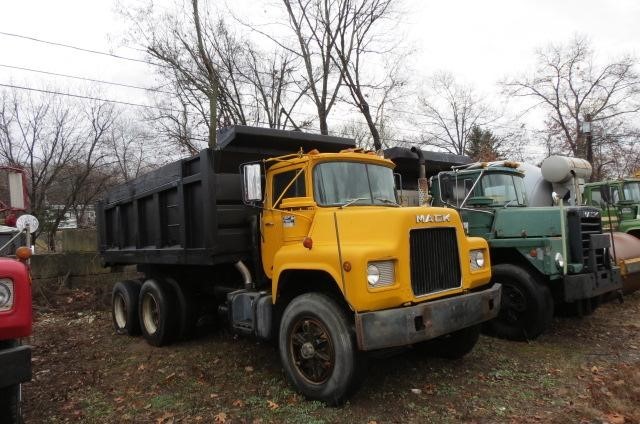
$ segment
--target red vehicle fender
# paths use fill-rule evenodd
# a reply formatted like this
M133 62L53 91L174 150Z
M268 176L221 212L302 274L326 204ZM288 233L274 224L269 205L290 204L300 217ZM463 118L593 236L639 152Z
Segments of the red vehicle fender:
M7 279L13 281L13 304L10 310L0 311L0 340L4 340L15 339L31 335L32 323L32 297L31 280L28 266L22 262L14 259L4 258L0 258L0 282Z

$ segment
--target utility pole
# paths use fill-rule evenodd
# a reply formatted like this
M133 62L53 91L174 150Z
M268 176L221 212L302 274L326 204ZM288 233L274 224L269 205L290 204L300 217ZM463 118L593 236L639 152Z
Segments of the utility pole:
M589 163L593 166L594 165L593 160L593 153L592 130L591 126L592 118L591 114L585 114L585 121L583 124L583 131L585 135L586 139L585 138L586 146L586 158Z
M584 137L584 153L586 159L592 167L593 170L594 166L593 150L592 133L592 118L591 114L585 114L584 120L579 127L580 135ZM593 172L589 181L593 181L596 176Z

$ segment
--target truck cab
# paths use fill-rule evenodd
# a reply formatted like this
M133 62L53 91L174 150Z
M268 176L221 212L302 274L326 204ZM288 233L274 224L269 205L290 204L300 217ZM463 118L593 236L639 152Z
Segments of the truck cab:
M608 229L610 225L613 230L629 234L634 236L640 239L640 178L630 178L607 181L589 183L585 184L583 198L584 204L590 206L595 207L601 210L604 226ZM609 206L604 200L608 193L610 201ZM603 191L608 190L603 197Z
M476 265L472 258L481 257L488 262L488 248L485 241L478 237L465 237L458 213L442 208L404 208L397 203L393 172L393 163L374 154L351 150L338 153L304 153L267 160L264 206L261 219L262 261L264 273L272 281L275 298L291 283L289 274L307 270L321 273L334 284L352 310L357 313L421 303L431 299L466 293L487 285L490 278L490 267ZM375 341L362 339L363 344L375 349L396 342L386 341L378 335Z

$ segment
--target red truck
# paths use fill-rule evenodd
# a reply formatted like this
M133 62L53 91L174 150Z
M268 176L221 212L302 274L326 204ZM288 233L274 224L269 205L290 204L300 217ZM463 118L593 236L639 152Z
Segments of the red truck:
M5 223L11 222L19 228L4 227L1 236L5 237L0 248L0 255L5 256L15 254L16 258L0 257L0 423L21 423L20 401L21 397L20 384L31 379L31 346L22 345L21 339L30 335L32 326L32 304L30 271L28 262L32 252L30 246L30 234L37 229L37 220L29 215L21 215L15 223L15 217L26 209L26 196L24 196L24 176L21 170L0 168L8 173L9 191L11 199L9 207L0 201L0 212L5 214ZM23 243L27 245L14 249Z

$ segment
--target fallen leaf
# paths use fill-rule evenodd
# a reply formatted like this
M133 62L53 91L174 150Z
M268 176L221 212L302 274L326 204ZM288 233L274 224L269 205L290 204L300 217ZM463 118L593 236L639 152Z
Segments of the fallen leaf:
M175 378L176 373L174 373L176 372L172 373L166 376L165 379L165 380L169 380L173 378L174 376Z
M418 388L412 388L411 391L413 394L421 394L422 392L422 390Z
M254 370L252 366L246 366L245 369L246 372L253 372Z
M210 394L210 398L211 398L213 399L218 397L219 395L215 393L211 393L213 394Z
M225 423L227 420L227 414L223 412L220 412L214 416L214 422L220 424Z
M144 370L145 369L145 365L144 364L140 364L137 369L138 369L138 371Z
M238 407L240 408L244 406L244 402L242 400L238 399L239 400L235 400L232 404L234 405L232 406Z
M623 415L616 413L610 413L605 416L605 421L606 421L610 424L624 424L625 422L625 418Z
M117 403L120 403L124 401L125 400L124 397L117 397L113 400Z
M591 372L594 373L598 373L599 370L597 366L593 366L591 369Z
M279 408L279 405L276 403L270 400L268 400L267 403L269 409L274 410Z

